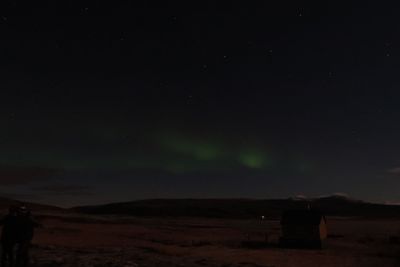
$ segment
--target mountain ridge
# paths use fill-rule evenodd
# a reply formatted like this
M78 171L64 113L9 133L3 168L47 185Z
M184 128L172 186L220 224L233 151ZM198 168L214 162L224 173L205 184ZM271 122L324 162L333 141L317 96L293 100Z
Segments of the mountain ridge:
M24 201L12 198L4 197L5 196L0 196L0 211L5 212L11 206L15 206L24 205L26 206L34 212L55 212L66 211L66 209L57 206L38 203L36 202Z
M345 196L332 195L315 198L297 199L290 198L280 199L261 199L239 198L219 199L215 198L201 199L192 198L178 199L149 199L124 202L109 203L101 205L83 206L75 207L71 209L81 213L101 215L99 214L110 215L138 216L161 217L175 216L180 217L204 217L227 218L253 218L261 216L265 216L271 218L279 218L283 211L291 209L305 209L309 208L322 211L327 215L334 216L380 217L389 217L400 218L400 206L367 202L350 198Z

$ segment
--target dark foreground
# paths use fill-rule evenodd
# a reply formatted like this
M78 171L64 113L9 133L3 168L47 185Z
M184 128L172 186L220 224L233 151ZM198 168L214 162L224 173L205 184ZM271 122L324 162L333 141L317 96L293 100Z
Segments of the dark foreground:
M108 217L85 217L73 215L57 217L47 217L42 220L46 227L37 231L32 252L32 266L98 266L122 267L145 266L149 267L178 266L216 266L220 267L281 266L326 266L361 266L400 266L400 220L366 220L346 218L328 218L329 237L323 250L284 249L279 247L277 243L280 233L279 221L199 219L194 218L170 219L136 219Z

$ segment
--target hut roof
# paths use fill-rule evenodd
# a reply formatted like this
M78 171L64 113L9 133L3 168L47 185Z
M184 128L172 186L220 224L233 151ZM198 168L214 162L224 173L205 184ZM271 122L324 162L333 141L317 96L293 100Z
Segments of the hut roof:
M322 219L325 220L325 216L320 212L319 211L307 210L291 210L283 213L281 221L282 226L283 225L292 225L290 224L297 225L319 225Z

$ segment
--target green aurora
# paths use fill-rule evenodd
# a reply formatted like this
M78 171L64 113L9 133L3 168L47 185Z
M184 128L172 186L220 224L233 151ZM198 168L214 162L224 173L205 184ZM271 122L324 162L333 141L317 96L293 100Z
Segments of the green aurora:
M64 170L117 169L147 169L164 171L174 173L205 172L223 171L228 172L243 168L258 171L268 170L276 167L278 161L273 151L256 139L253 144L246 143L245 145L237 140L225 140L221 138L204 138L191 134L159 130L145 138L141 137L135 138L139 141L126 144L121 143L117 151L111 150L107 153L107 145L114 144L130 133L116 131L112 133L108 132L109 138L105 139L103 133L91 131L93 141L87 147L84 153L70 149L62 149L63 153L57 153L61 150L54 146L42 147L24 147L24 154L15 147L9 149L3 148L7 156L0 159L2 164L18 166L45 166ZM289 165L300 172L307 172L313 169L312 164L303 157L295 156ZM96 147L104 148L101 154L96 152Z

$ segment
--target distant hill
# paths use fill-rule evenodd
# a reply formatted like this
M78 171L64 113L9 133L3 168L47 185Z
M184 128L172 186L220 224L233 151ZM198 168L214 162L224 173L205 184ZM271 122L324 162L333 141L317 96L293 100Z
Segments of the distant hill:
M31 210L35 213L46 212L61 212L66 210L59 207L48 205L31 202L21 201L9 198L1 197L0 198L0 213L4 213L3 214L7 211L10 206L23 204L25 205Z
M377 204L355 200L341 196L335 195L325 197L309 199L303 198L273 199L260 200L250 199L155 199L134 201L130 202L116 203L94 206L85 206L72 208L75 211L88 214L106 214L140 216L158 216L162 217L171 216L203 217L224 218L255 218L263 215L269 218L279 218L282 212L289 209L305 209L309 206L313 209L323 211L326 215L337 216L383 217L400 218L400 206L394 205Z

